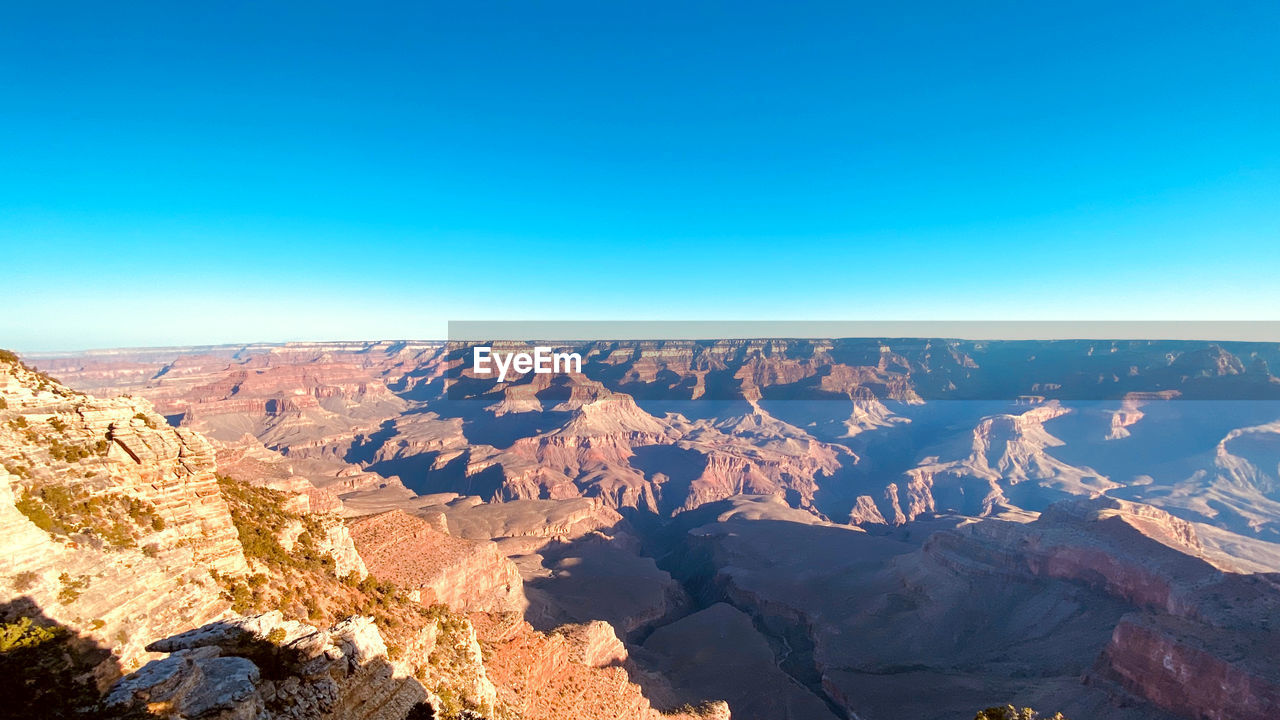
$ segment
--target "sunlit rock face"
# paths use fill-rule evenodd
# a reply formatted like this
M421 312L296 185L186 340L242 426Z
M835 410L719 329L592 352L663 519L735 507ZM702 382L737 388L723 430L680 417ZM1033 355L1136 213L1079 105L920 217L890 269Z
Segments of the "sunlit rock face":
M521 578L514 564L500 553L497 545L491 542L454 537L425 520L396 510L354 520L349 527L356 548L373 574L415 594L418 601L427 605L441 603L461 612L476 611L523 611L526 605Z
M112 647L123 668L135 667L149 657L144 647L150 639L223 617L229 606L209 573L242 574L248 570L236 531L215 479L214 448L197 432L168 426L146 400L135 398L101 399L79 394L16 364L0 364L0 457L0 577L0 598L9 603L24 598L60 624Z
M163 718L226 718L285 719L354 718L360 720L402 720L416 705L439 703L404 665L390 660L386 644L371 617L353 617L325 630L282 618L278 612L217 622L154 642L150 648L167 656L152 662L117 682L106 697L108 706L119 709L146 708ZM488 686L489 707L494 702L493 687Z

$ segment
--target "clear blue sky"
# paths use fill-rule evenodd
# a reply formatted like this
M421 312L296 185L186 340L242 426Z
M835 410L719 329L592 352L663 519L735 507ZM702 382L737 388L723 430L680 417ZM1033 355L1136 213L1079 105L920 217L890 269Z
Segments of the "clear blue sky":
M5 296L0 314L0 345L22 350L292 339L440 337L447 319L609 318L682 319L1276 319L1280 301L1280 8L1277 2L718 3L593 1L577 3L6 3L0 11L0 238Z

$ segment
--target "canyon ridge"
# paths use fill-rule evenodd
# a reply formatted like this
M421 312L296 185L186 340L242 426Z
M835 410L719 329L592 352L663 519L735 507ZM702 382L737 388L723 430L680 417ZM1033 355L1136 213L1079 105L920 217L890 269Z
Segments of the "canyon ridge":
M107 351L0 358L0 565L7 678L25 668L19 714L60 703L65 716L212 718L502 718L967 719L986 707L1030 707L1070 718L1260 720L1280 716L1280 478L1280 345L1263 343L1128 341L981 342L938 339L598 341L555 345L582 356L581 372L492 377L474 373L468 344L436 342L299 343Z

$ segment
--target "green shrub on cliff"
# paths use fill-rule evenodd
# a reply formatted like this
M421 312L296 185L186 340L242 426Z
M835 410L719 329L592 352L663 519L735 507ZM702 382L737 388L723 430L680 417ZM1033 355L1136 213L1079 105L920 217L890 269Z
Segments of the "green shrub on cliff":
M36 585L39 580L39 575L32 571L24 571L14 576L11 581L11 588L19 593L26 592Z
M164 530L165 523L152 505L146 501L119 493L110 492L94 494L83 485L70 486L52 483L24 493L15 503L16 508L38 527L47 532L64 536L80 533L91 533L114 547L135 547L139 538L147 532Z
M269 488L256 486L219 475L218 482L231 511L232 519L247 557L253 558L273 566L316 570L330 574L334 573L336 564L331 554L321 550L318 539L326 533L321 521L313 516L294 513L286 509L288 494ZM291 551L286 549L280 541L281 533L292 523L299 523L303 530L296 538Z
M25 614L13 616L14 606L10 605L1 609L10 613L0 624L0 716L8 718L52 718L86 720L139 720L156 717L143 710L106 709L94 681L93 669L100 667L108 653L91 639L81 636L45 618L37 620Z
M79 663L74 647L70 643L71 635L65 628L34 622L31 617L25 616L0 624L0 693L4 706L0 713L8 717L38 717L59 718L104 717L91 711L98 701L97 692L81 675L85 667Z
M58 601L62 604L67 605L75 602L83 593L89 587L90 581L89 577L84 575L73 577L68 573L64 572L59 576L60 588L58 595Z
M29 494L25 494L15 502L15 507L35 525L46 532L53 532L56 526L54 519L45 506L38 498Z
M95 455L95 446L88 446L63 442L56 438L49 438L49 451L51 456L56 459L71 463L77 462Z
M52 627L36 625L30 617L21 617L13 622L0 624L0 653L6 653L14 650L34 648L59 639L61 635L56 627Z
M1012 704L1001 707L989 707L977 713L974 720L1067 720L1060 712L1050 716L1044 716L1030 708L1015 708Z
M279 541L278 536L290 520L290 514L284 509L285 493L268 488L252 486L220 475L218 480L223 496L227 500L233 521L246 556L274 565L291 565L292 560Z

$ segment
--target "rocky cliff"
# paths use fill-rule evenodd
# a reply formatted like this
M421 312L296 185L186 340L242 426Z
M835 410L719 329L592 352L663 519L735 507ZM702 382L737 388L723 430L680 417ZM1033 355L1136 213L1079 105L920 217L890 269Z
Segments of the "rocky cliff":
M716 700L662 714L654 708L640 686L632 682L625 664L625 650L606 623L595 623L585 626L570 626L549 634L540 633L514 615L475 616L477 629L490 656L488 666L504 703L525 720L559 720L565 718L585 720L728 720L731 712L725 703Z
M248 568L232 520L215 478L214 449L198 433L169 427L145 400L128 398L100 399L76 393L16 363L1 363L0 372L0 458L0 577L0 601L26 598L52 620L111 647L125 669L142 664L149 656L144 647L153 639L220 618L230 609L210 571L229 575L244 574Z
M526 605L521 578L514 564L501 554L495 543L454 537L424 520L396 510L356 519L350 523L351 535L360 554L373 574L415 595L418 601L427 605L440 603L459 611L523 611Z
M171 717L192 718L235 718L308 720L314 718L385 720L404 718L414 707L428 703L428 692L406 666L389 661L387 647L371 617L352 617L325 631L296 621L287 621L278 612L210 624L151 644L151 649L169 656L152 662L115 684L106 700L114 708L140 707Z
M1192 525L1151 506L1106 499L1062 502L1052 506L1032 524L986 522L934 535L924 547L930 555L966 572L994 572L1011 578L1019 575L1063 579L1101 590L1137 608L1116 622L1100 662L1100 674L1117 677L1126 688L1164 709L1196 718L1262 720L1280 710L1280 672L1268 659L1280 651L1280 635L1266 619L1280 610L1280 575L1225 573L1209 561Z
M1209 720L1266 720L1273 717L1280 706L1280 681L1271 662L1260 659L1277 657L1280 646L1271 632L1260 638L1248 630L1226 631L1182 618L1136 614L1118 622L1106 652L1107 667L1120 677L1125 685L1162 708L1187 716Z

